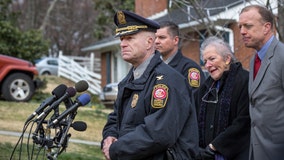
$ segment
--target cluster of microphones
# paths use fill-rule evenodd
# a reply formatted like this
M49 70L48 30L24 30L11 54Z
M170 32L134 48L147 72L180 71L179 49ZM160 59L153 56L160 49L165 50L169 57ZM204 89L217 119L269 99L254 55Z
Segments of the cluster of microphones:
M33 159L35 151L34 152L35 147L42 149L42 148L46 150L45 155L46 153L47 158L52 160L57 159L57 157L61 152L67 148L68 141L71 136L69 132L70 127L77 131L85 131L87 128L87 124L82 121L78 121L72 122L75 118L77 113L78 107L84 106L90 102L91 96L87 93L83 93L75 98L75 100L71 100L76 94L78 92L83 92L87 90L89 86L85 80L80 80L82 81L77 82L74 87L68 87L63 84L58 85L52 92L52 96L44 100L40 105L27 119L23 128L23 131L18 142L15 147L10 159L12 159L15 151L19 143L21 142L20 149L19 160L22 156L22 147L23 137L25 132L30 124L33 124L28 135L28 142L31 138L33 143L32 152L29 148L29 142L27 145L27 155L28 159ZM59 105L63 103L66 108L61 114L59 110ZM51 130L55 130L55 134L51 136ZM34 156L38 158L38 155ZM33 126L36 125L36 127Z

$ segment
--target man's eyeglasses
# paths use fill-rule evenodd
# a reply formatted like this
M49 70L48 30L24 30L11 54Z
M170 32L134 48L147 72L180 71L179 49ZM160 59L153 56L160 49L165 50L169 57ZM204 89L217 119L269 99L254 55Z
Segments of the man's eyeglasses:
M217 103L218 101L218 89L216 88L210 88L208 92L202 97L202 101L208 103Z

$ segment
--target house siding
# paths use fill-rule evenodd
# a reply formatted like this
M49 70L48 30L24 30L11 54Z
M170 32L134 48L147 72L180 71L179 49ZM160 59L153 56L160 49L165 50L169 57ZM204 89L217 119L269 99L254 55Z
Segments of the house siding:
M193 60L198 64L201 65L200 60L200 44L199 39L200 39L197 33L191 32L192 33L187 33L187 37L188 36L193 38L187 39L181 39L181 47L180 47L182 52L184 56L189 58Z

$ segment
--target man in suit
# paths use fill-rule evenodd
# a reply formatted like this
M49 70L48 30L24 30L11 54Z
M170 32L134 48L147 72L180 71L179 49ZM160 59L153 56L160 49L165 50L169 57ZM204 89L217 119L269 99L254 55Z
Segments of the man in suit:
M250 64L249 87L250 114L251 120L251 125L250 160L278 160L283 159L284 155L284 44L278 41L273 34L274 24L274 16L269 10L264 7L257 5L251 5L242 9L239 19L239 26L241 35L242 35L245 46L256 50L256 56L252 58ZM258 72L256 67L260 65ZM260 59L256 63L256 59Z
M205 77L203 72L200 66L194 61L190 59L183 56L181 50L179 50L179 30L178 26L174 23L170 21L163 21L159 23L161 28L157 30L156 35L155 46L156 44L156 50L157 50L161 53L161 57L165 63L169 65L182 74L188 81L190 90L193 91L197 89L205 80Z

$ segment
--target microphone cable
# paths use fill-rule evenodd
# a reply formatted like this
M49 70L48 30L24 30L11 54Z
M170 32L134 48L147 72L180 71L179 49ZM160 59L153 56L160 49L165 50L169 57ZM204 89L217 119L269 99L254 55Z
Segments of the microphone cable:
M32 129L35 123L33 120L32 127L31 125L30 129L27 140L27 149L28 159L30 159L30 155L29 157L30 154L29 151L29 142L31 135ZM33 159L33 153L35 144L33 143L31 156L31 160Z
M17 142L16 143L10 156L10 160L12 160L13 157L15 153L16 149L20 143L19 156L19 160L20 160L21 156L22 149L23 139L25 132L26 131L28 126L31 122L30 120L29 122L25 123L25 125L23 127L22 132Z

